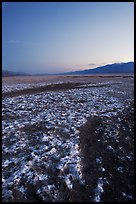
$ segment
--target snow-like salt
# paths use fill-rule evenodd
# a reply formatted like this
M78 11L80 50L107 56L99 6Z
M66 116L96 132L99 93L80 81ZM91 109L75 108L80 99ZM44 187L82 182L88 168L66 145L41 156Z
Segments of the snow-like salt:
M125 107L125 101L119 98L108 95L107 92L113 92L113 87L99 86L104 84L98 84L99 89L91 84L86 88L82 87L73 90L50 92L20 96L12 98L5 98L2 102L2 114L4 118L2 122L3 144L3 153L8 155L6 159L5 155L2 162L3 182L3 198L9 201L12 197L12 191L8 191L9 184L14 182L15 187L23 194L27 190L25 186L20 187L21 177L25 178L27 182L35 185L39 180L42 182L47 182L50 175L46 172L46 168L41 174L42 165L51 168L54 163L54 159L57 159L54 168L59 170L58 177L64 181L69 189L73 189L73 181L77 180L84 185L84 181L82 173L82 160L80 152L80 148L79 127L86 123L88 116L96 116L107 117L108 120L111 115L115 115ZM46 193L50 195L52 190L54 190L54 197L51 199L55 201L58 194L56 185L47 185L37 188L37 194L41 196L43 200L46 200L45 195ZM103 186L105 182L103 178L99 178L95 192L94 202L99 202L101 194L103 193ZM8 92L14 90L18 90L36 86L34 85L22 85L3 86L3 92ZM96 163L101 164L103 158L96 158ZM106 150L110 151L114 150L112 146L108 146ZM35 166L39 166L40 171L36 170ZM5 176L7 171L9 171L9 177ZM101 166L101 171L104 172L105 168ZM110 132L104 136L110 135ZM13 163L16 165L11 165Z

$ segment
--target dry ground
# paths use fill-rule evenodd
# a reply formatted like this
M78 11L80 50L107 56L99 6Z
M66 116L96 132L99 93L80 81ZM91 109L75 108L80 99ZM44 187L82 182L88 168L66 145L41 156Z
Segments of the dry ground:
M65 168L63 173L55 167L61 162L55 153L47 156L51 162L50 166L42 155L43 163L38 163L31 167L35 173L29 172L34 176L29 183L27 179L27 174L19 174L23 177L18 178L13 181L10 178L18 166L13 162L9 163L9 167L7 161L11 161L13 154L18 159L18 154L30 159L29 163L33 161L30 154L32 150L29 149L29 145L32 146L37 154L46 153L41 148L42 144L41 137L43 131L47 132L51 139L48 143L44 141L46 145L53 141L53 137L59 134L58 143L62 141L64 146L65 141L71 141L71 133L63 132L61 126L55 120L51 127L46 127L46 123L43 119L40 123L35 123L29 127L29 125L18 127L17 143L20 143L18 136L20 134L21 140L26 137L29 142L24 148L14 145L14 125L12 126L10 132L10 127L3 128L3 144L7 149L3 151L2 155L3 163L4 186L3 201L10 202L19 202L23 201L28 202L97 202L134 202L134 109L133 86L133 76L60 76L38 77L4 77L2 80L3 86L22 84L40 83L44 86L29 88L22 90L14 90L2 93L3 101L3 123L12 124L12 120L24 120L27 115L25 105L19 106L24 100L30 99L31 93L36 103L37 107L44 107L42 112L47 111L48 115L56 112L52 108L60 108L60 120L62 127L65 120L69 121L65 112L71 110L70 114L77 113L81 111L76 109L77 105L81 105L87 109L90 104L90 112L86 113L90 115L87 119L87 122L81 126L77 127L75 131L79 131L80 153L82 168L82 175L84 183L80 184L79 180L72 180L73 184L72 190L66 183L65 178L70 172L69 165ZM59 153L61 158L65 156L70 159L73 155L70 156L70 147L65 149L59 146L48 147L48 153L55 147ZM47 102L50 101L56 106L51 106L51 104L43 104L36 98L34 94L38 94L43 100L47 91L49 95ZM40 172L40 176L42 171L48 175L48 179L34 182L33 181L36 177L36 172ZM54 187L47 193L41 190L47 184ZM35 118L34 108L28 107L26 102L26 106L33 116L32 119ZM17 153L10 153L9 149L13 150L13 145ZM76 117L72 116L75 124L79 122ZM28 97L30 97L16 100L16 96ZM86 89L92 95L89 100L89 95L86 95ZM5 194L9 192L13 194L10 198ZM23 194L22 185L26 190L26 195ZM51 91L56 92L56 95L50 95ZM49 126L51 121L47 120L47 125ZM15 114L17 110L22 115ZM10 186L5 180L10 180ZM124 104L123 108L117 104ZM42 194L37 193L39 188ZM67 91L73 91L74 95ZM15 104L14 101L16 101L20 104ZM44 83L50 83L52 84L46 85ZM49 107L52 111L48 112ZM57 197L54 196L57 191ZM117 101L113 102L116 97ZM86 102L89 105L85 106ZM71 121L71 126L74 124ZM39 138L36 137L39 133ZM65 152L62 154L62 149ZM56 83L61 82L60 85ZM38 108L36 110L38 115ZM61 99L61 93L63 97ZM92 110L94 107L94 113ZM69 143L73 145L75 143ZM76 154L73 156L76 158Z

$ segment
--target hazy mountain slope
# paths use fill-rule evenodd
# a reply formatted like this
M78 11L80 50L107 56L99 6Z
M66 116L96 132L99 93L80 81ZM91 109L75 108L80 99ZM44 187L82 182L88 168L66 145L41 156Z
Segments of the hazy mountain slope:
M71 72L63 73L66 74L104 74L119 73L133 73L134 71L134 62L130 62L126 63L116 63L103 66L92 69L90 69L79 71Z
M121 73L134 73L134 62L129 62L127 63L118 63L110 64L98 67L92 69L88 69L80 71L67 72L55 74L55 75L59 75L59 74L63 75L68 74L72 75L76 75L93 74L104 74ZM28 76L31 74L20 72L15 72L6 70L2 70L2 75L3 77L12 76L27 76L28 74ZM45 73L47 74L32 74L30 75L35 75L39 76L44 75L52 75L54 74L49 74Z
M15 72L6 70L2 70L2 77L15 76L25 76L29 75L29 74L21 72Z

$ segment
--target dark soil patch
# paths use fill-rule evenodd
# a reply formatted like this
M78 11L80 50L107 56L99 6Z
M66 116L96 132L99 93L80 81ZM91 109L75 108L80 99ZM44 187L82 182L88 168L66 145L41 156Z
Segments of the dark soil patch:
M62 91L75 88L83 83L64 83L62 84L55 84L49 85L38 87L31 88L20 90L13 91L9 92L6 92L2 94L3 99L7 97L14 97L23 95L30 94L45 92L50 91L55 91L64 90Z
M83 173L86 183L86 191L85 193L88 200L94 201L95 189L97 185L98 178L102 177L109 181L103 185L104 192L101 195L101 202L134 202L134 134L133 129L134 131L133 103L127 109L115 116L110 118L110 122L105 119L106 118L91 117L87 122L80 130L81 149L82 151ZM109 123L108 125L115 127L116 130L116 124L120 124L118 130L119 134L118 141L112 137L107 139L104 134L107 123ZM112 146L114 150L107 150L107 146ZM118 116L122 119L120 123L118 121ZM96 162L98 158L101 162ZM105 171L102 171L102 167L104 167ZM131 159L129 158L130 154L132 157ZM133 131L128 131L131 129Z

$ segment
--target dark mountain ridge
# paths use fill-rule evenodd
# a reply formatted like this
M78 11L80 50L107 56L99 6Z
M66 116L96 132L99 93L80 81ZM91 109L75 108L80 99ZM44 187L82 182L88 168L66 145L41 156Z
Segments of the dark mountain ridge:
M62 73L52 74L30 74L22 72L15 72L6 70L2 70L2 77L15 76L36 76L53 75L81 75L98 74L121 74L126 73L130 74L132 73L133 75L134 71L134 62L129 62L125 63L119 63L109 64L102 66L90 69L83 70L79 71L75 71Z
M16 76L27 76L28 75L29 77L30 74L22 72L17 72L6 70L2 70L2 77Z
M107 74L122 73L134 73L134 62L128 62L126 63L118 63L110 64L98 67L92 69L88 69L80 71L68 72L63 74L73 74L77 75L92 74Z

